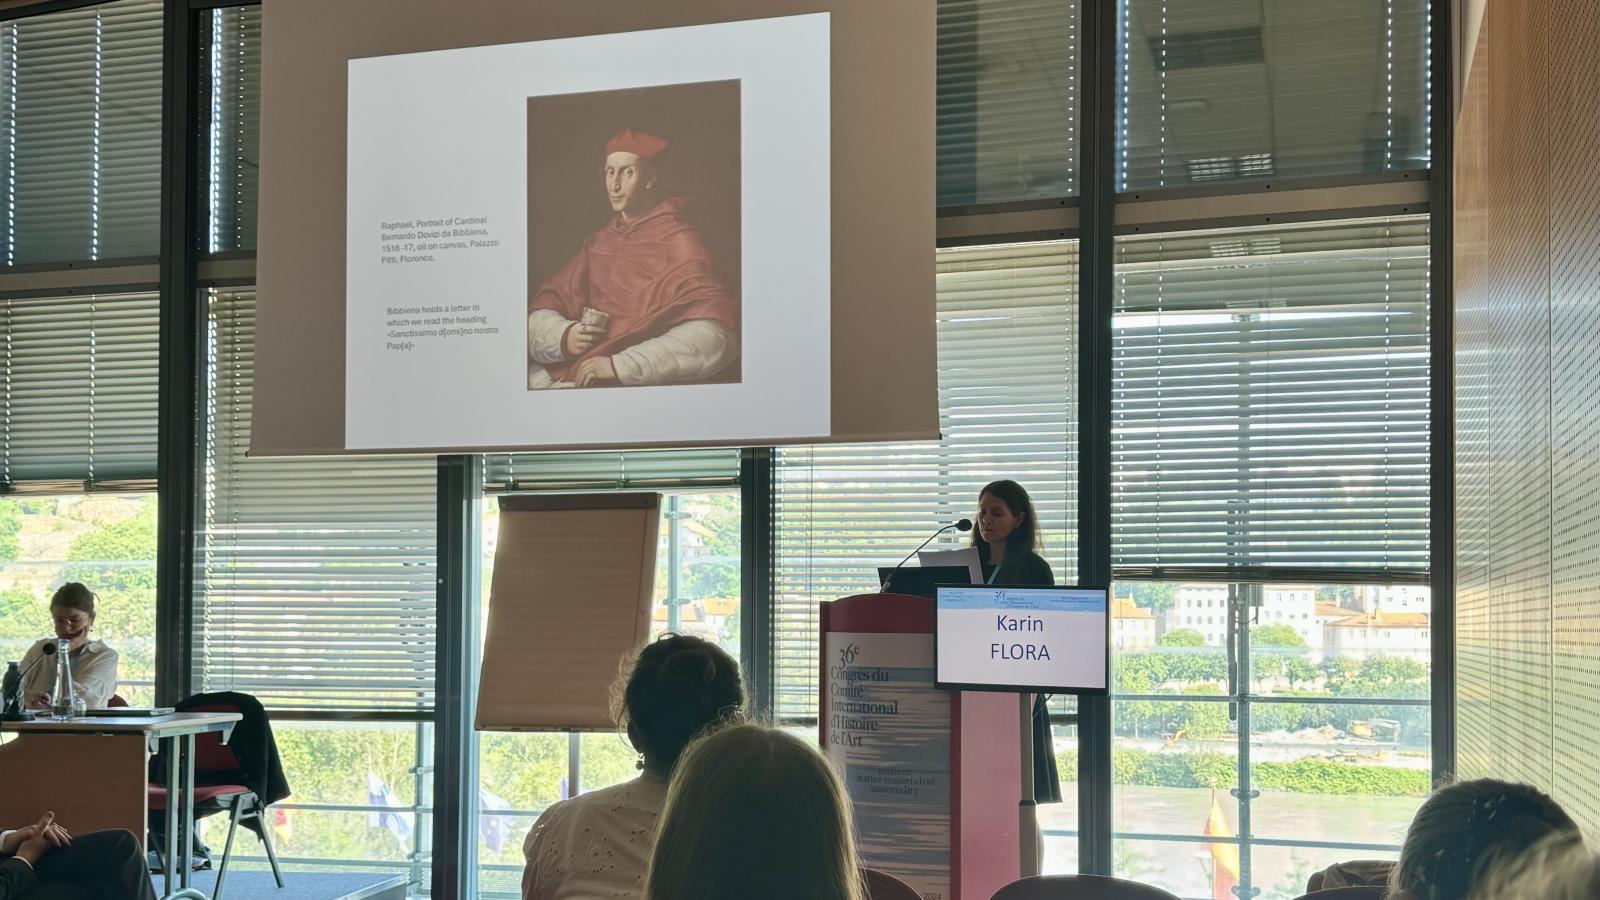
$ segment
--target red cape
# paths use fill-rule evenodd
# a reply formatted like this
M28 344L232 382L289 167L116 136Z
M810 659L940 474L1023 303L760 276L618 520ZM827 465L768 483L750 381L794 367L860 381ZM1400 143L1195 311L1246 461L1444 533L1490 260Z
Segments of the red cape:
M557 381L569 381L577 364L588 357L610 356L637 343L660 335L676 325L692 319L712 319L737 332L739 328L739 303L715 275L710 254L695 229L679 217L687 198L670 198L634 220L624 220L620 214L587 238L580 252L541 285L529 300L528 310L551 309L576 322L587 305L610 316L608 338L577 359L547 366L548 374Z

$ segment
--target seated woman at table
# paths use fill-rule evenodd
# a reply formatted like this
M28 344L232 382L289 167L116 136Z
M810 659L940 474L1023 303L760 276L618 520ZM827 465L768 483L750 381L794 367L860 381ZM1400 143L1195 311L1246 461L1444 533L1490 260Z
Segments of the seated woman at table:
M640 650L613 701L613 714L639 757L639 778L552 804L537 820L524 842L523 900L632 900L639 897L657 820L665 800L667 782L686 746L699 734L740 719L746 701L738 663L716 645L697 637L667 634Z
M14 830L0 832L0 900L156 900L144 852L134 834L125 830L98 831L75 837L54 821L54 813L46 812L36 823Z
M105 708L117 688L118 654L104 643L90 637L95 622L97 596L82 583L70 582L61 586L52 597L50 607L56 638L70 640L69 658L74 691L84 699L88 708ZM23 657L21 668L27 673L23 685L25 707L44 708L50 706L55 689L57 662L53 659L40 660L44 645L56 641L48 638L36 642Z

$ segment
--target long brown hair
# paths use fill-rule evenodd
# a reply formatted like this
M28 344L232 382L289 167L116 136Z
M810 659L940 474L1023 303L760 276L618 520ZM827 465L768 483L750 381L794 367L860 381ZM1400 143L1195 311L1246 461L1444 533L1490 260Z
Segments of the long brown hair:
M985 494L995 497L1005 503L1013 514L1023 515L1023 521L1006 539L1006 560L1013 560L1027 553L1036 553L1041 544L1038 520L1029 493L1018 483L1011 480L997 480L986 485L979 493L979 504ZM983 561L988 562L989 549L978 528L974 527L971 533L971 546L978 548Z
M659 821L642 898L649 900L867 900L853 838L849 803L829 763L815 750L786 732L753 725L737 725L711 732L686 750L669 784L667 800Z

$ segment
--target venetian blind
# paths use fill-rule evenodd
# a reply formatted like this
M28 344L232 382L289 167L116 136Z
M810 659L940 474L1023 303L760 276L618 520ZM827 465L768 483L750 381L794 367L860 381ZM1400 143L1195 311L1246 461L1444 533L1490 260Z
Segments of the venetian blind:
M937 27L937 197L941 206L1064 197L1076 195L1076 141L1078 106L1078 0L939 0Z
M0 300L0 338L5 342L0 374L0 429L3 433L3 476L5 484L53 485L53 489L106 487L120 481L148 481L156 478L159 300L153 293Z
M819 603L878 588L877 566L893 566L939 526L974 514L981 486L1000 477L1017 480L1031 492L1043 532L1043 555L1060 579L1071 579L1075 562L1076 501L1077 253L1073 241L940 251L938 258L937 322L941 440L900 444L823 445L780 449L777 453L774 522L778 714L787 717L815 716ZM970 538L953 533L929 546L953 548Z
M7 202L0 206L0 265L152 256L158 252L160 195L162 52L162 3L158 0L122 0L79 9L0 22L0 190Z
M196 607L196 682L202 690L238 690L255 695L270 708L425 710L433 705L435 660L436 464L432 457L349 457L306 459L248 459L253 367L255 300L253 294L214 292L209 299L211 392L207 443L203 561Z
M207 223L204 248L213 252L255 248L256 244L261 55L261 7L251 6L207 11L201 29L204 88L208 110L205 136L209 175L205 199Z
M1426 217L1131 238L1118 240L1113 373L1113 563L1120 577L1181 577L1186 569L1225 572L1243 567L1327 567L1419 573L1428 566L1429 404L1428 316L1429 240Z

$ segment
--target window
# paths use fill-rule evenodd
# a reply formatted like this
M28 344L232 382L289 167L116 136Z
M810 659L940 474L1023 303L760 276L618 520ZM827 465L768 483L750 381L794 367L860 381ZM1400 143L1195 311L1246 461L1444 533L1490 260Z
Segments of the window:
M937 145L938 204L944 206L1067 197L1077 194L1078 40L1078 0L938 0Z
M157 0L126 0L0 23L0 191L9 201L0 206L0 266L152 256L158 251L162 62L162 3Z
M0 425L5 443L0 461L6 484L76 491L154 484L156 461L159 301L154 292L51 298L0 299L0 331L6 343L0 353Z
M485 456L485 488L480 626L486 625L499 516L495 495L512 492L575 490L659 490L664 492L651 634L670 632L705 637L738 658L741 633L741 502L737 488L740 462L738 450L684 450L611 453L496 454ZM574 734L485 732L476 733L480 785L477 820L480 897L519 899L523 842L536 817L555 801L637 777L636 754L623 735L615 733Z
M878 588L876 566L893 566L939 526L973 515L980 487L997 478L1016 479L1030 491L1043 533L1043 554L1060 582L1073 579L1076 565L1076 499L1077 259L1075 243L1059 242L940 251L937 298L941 440L906 444L848 445L781 448L777 453L774 520L777 715L784 724L815 727L819 603ZM1040 807L1048 872L1076 869L1075 729L1058 726L1055 740L1066 802ZM935 541L933 548L956 546L962 535ZM1058 701L1051 711L1064 714L1071 707Z
M119 653L117 693L134 706L154 703L155 646L156 497L150 494L122 493L12 496L0 499L0 660L17 662L37 639L54 636L48 602L55 589L67 581L81 581L99 596L91 639L102 640Z
M1075 424L1077 256L1072 242L940 251L937 312L942 441L921 443L796 447L779 449L775 507L778 714L785 719L816 716L817 603L878 588L876 567L894 565L937 528L973 514L981 486L1000 477L1017 480L1028 489L1039 514L1046 558L1059 580L1070 579L1075 566ZM930 547L950 547L968 539L964 535L942 538Z
M1409 573L1426 572L1428 544L1428 234L1426 220L1414 218L1119 239L1114 323L1113 422L1114 565L1125 578L1163 568L1338 567ZM1256 245L1247 257L1230 254L1240 241Z
M1427 573L1428 559L1428 237L1425 220L1404 219L1119 239L1113 365L1113 557L1116 594L1162 618L1198 597L1224 614L1204 617L1199 631L1160 625L1157 646L1114 654L1114 852L1117 874L1151 882L1185 896L1218 896L1233 886L1269 897L1297 896L1310 872L1344 858L1390 856L1431 782ZM1332 583L1294 583L1284 572L1327 573Z
M1183 896L1210 896L1233 881L1271 897L1297 896L1311 871L1353 856L1392 857L1414 811L1431 788L1428 643L1424 637L1373 646L1340 638L1362 615L1391 616L1399 593L1416 589L1366 585L1227 585L1236 615L1225 640L1200 642L1168 629L1154 648L1115 654L1114 800L1117 874L1152 882ZM1119 581L1113 593L1163 617L1175 597L1214 585ZM1322 620L1318 628L1251 624L1257 614L1314 603ZM1238 872L1219 865L1213 850L1227 845L1238 853ZM1230 676L1228 644L1240 647L1247 639L1249 647Z
M1424 169L1428 166L1428 4L1423 0L1305 3L1288 0L1120 0L1118 189L1126 191L1277 178L1372 174Z
M259 166L261 11L259 5L209 10L203 14L199 31L202 64L200 70L202 99L208 108L203 143L206 174L201 194L203 231L202 249L212 252L253 249L255 245Z
M213 292L209 294L213 383L207 447L206 522L202 580L197 605L196 673L202 690L234 689L254 694L270 709L428 710L433 703L435 464L432 458L379 457L279 460L247 457L253 353L254 296L247 292Z
M432 457L247 458L250 422L255 299L252 291L213 291L207 293L209 398L205 451L205 515L196 603L195 683L198 690L237 690L257 696L271 713L294 794L272 824L286 864L393 869L409 873L414 891L426 891L431 781L423 775L432 746L431 727L435 668L436 462ZM373 713L402 721L382 725L351 721Z

